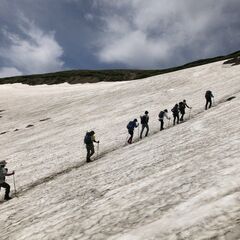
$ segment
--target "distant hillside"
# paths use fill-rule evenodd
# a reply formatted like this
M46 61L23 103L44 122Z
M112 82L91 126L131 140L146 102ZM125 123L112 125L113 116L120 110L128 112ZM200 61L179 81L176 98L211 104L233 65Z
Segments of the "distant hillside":
M231 54L224 56L220 56L212 58L198 60L181 66L166 69L158 70L130 70L126 69L108 70L77 70L65 71L53 73L32 75L12 77L9 77L0 79L0 84L4 84L21 83L30 85L34 85L49 84L47 85L64 83L66 82L70 84L85 83L94 83L104 81L124 81L129 80L140 79L156 75L163 74L184 69L202 65L214 62L231 59L225 63L234 64L239 64L240 50Z

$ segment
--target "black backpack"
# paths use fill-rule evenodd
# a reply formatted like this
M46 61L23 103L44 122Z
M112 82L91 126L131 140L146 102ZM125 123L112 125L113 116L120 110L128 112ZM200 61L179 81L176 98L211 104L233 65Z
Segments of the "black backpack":
M179 109L178 106L174 106L171 110L173 113L174 114L178 114L179 113Z
M183 102L179 102L179 108L180 110L185 109L185 104Z
M7 171L6 167L4 171L4 169L4 167L0 167L0 178L1 182L5 182L5 176L4 172L5 170L7 173Z
M159 118L162 119L164 116L164 111L161 111L159 114Z
M87 144L91 144L92 143L92 139L90 133L87 132L84 139L84 143Z
M205 97L208 98L210 98L212 96L212 92L209 90L207 91L206 92Z

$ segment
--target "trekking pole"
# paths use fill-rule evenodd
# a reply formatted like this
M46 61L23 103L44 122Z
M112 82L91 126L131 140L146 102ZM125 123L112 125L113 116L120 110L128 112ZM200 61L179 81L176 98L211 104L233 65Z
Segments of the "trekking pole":
M99 151L99 141L97 144L97 157L98 159Z
M127 134L125 143L126 142L127 143L129 136L128 132Z
M15 174L13 174L13 178L14 190L15 196L17 196L16 184L15 179Z
M140 138L140 129L138 124L138 138Z
M190 108L189 113L189 120L191 117L191 109L193 108Z
M170 126L170 120L172 119L168 119L168 129Z

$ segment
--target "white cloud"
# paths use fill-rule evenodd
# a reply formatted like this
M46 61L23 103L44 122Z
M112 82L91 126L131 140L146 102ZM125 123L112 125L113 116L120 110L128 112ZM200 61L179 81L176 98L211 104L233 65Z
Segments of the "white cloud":
M223 30L217 38L216 32L226 24L226 18L224 18L224 10L229 3L223 0L219 0L217 4L212 1L172 0L137 0L129 1L125 0L119 1L95 0L95 7L104 9L101 16L103 33L98 43L99 50L97 55L102 62L113 63L121 63L135 67L155 67L173 62L174 56L178 53L177 59L183 59L180 53L185 54L187 51L189 55L194 55L198 51L198 58L207 56L214 52L221 47L221 42L212 44L210 39L216 39L216 41L220 41L225 38ZM228 0L234 3L235 0ZM228 17L231 18L231 13Z
M21 31L21 36L10 32L6 30L3 31L4 35L9 41L9 46L0 48L0 56L5 60L3 61L8 62L11 67L17 69L24 74L28 74L48 72L60 70L62 69L64 63L61 59L63 54L63 50L60 46L55 39L54 32L44 32L33 23L27 19L21 16L21 23L19 27Z
M109 46L105 47L101 50L99 54L99 58L103 61L108 63L115 62L119 62L124 63L130 66L147 67L154 66L155 62L160 58L164 58L168 56L169 50L167 43L160 40L156 41L153 39L148 39L145 33L140 31L136 31L134 32L130 32L116 41L112 42ZM142 60L144 55L144 61Z
M21 72L17 69L13 67L3 67L1 68L0 69L0 78L7 77L22 75L22 72Z
M94 16L92 14L88 13L84 15L84 16L87 21L93 21L94 20Z

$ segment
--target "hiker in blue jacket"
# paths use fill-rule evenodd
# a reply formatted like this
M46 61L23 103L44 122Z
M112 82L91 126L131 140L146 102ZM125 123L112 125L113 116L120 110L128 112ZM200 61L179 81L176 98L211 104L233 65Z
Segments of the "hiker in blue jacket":
M133 119L135 120L129 122L127 126L128 132L130 134L130 138L128 139L128 143L131 144L132 142L133 137L134 133L134 128L136 128L140 125L137 123L137 119Z

